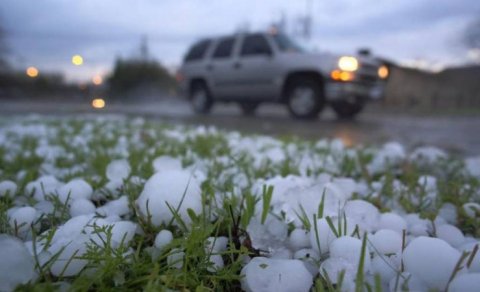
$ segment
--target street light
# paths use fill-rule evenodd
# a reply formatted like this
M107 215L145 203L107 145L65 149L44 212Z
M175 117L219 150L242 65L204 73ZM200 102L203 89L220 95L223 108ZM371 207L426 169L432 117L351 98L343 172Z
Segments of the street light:
M97 109L101 109L105 107L105 103L106 104L104 99L100 98L96 98L92 100L91 104L93 108Z
M27 76L32 77L30 78L34 78L38 77L39 73L38 69L36 67L30 66L32 67L28 67L26 71Z
M79 55L74 55L72 58L72 64L76 65L74 66L79 66L83 64L83 57Z
M94 85L98 85L97 86L102 84L103 82L103 78L99 75L98 74L96 75L92 78L92 82Z

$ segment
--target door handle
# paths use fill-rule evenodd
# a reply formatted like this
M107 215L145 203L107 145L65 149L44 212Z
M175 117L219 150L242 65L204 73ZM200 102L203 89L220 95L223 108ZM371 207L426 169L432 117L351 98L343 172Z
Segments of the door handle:
M240 69L242 66L240 62L235 62L233 65L234 68L236 69Z
M215 67L211 64L207 64L209 65L206 65L206 70L208 71L212 71L214 68Z

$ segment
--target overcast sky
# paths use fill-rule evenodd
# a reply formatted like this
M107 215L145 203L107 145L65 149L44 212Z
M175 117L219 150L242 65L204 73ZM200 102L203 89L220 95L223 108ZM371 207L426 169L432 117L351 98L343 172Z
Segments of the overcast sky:
M7 40L13 64L20 68L32 65L42 70L63 72L71 79L89 79L93 74L109 72L116 56L127 57L136 53L143 35L147 36L151 55L169 67L173 67L179 64L184 53L192 42L202 37L229 33L248 24L251 30L265 29L284 13L288 21L287 28L291 32L297 18L306 12L306 0L209 0L7 0L0 0L0 23L7 32ZM462 44L461 38L466 25L475 17L480 17L480 0L312 0L313 34L311 41L318 49L341 53L353 52L360 47L370 47L374 53L393 59L398 62L409 62L420 59L433 64L460 64L466 62L468 50ZM69 59L74 54L81 54L85 60L84 66L74 68Z

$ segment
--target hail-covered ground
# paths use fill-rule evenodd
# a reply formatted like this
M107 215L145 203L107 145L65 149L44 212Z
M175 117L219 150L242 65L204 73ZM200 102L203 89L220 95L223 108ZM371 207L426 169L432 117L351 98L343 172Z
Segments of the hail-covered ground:
M478 291L480 287L480 158L458 158L432 146L407 150L400 144L392 142L384 145L345 147L340 140L307 141L294 138L277 139L265 136L250 136L203 127L172 126L146 120L117 117L104 117L50 119L38 117L26 117L0 120L0 285L0 291L43 289L75 290L222 291L405 291Z

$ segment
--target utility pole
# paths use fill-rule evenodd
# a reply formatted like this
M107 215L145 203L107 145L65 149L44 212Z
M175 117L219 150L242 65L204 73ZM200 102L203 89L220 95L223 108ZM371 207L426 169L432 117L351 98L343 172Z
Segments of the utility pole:
M304 29L303 34L305 39L310 39L312 34L312 29L313 19L312 15L313 5L313 0L306 0L306 10L304 18Z
M294 34L307 40L311 38L312 34L313 16L312 18L313 6L313 0L306 0L305 12L303 15L299 15L296 20L296 24L294 28Z

